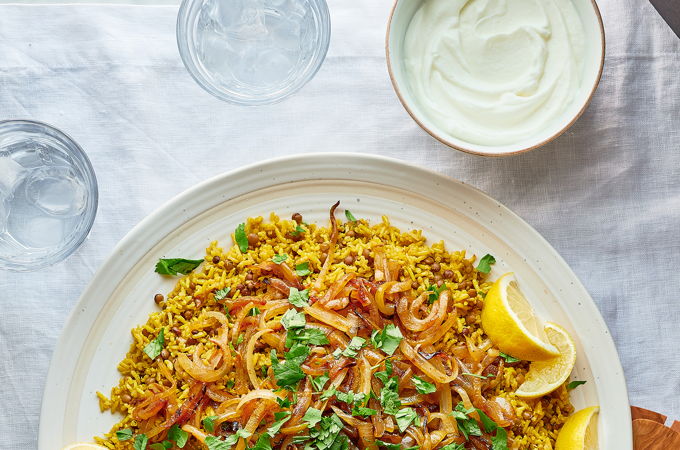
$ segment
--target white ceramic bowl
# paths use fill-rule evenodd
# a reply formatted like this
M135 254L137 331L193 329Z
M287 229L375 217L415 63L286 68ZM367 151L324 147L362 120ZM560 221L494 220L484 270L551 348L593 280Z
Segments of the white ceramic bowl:
M414 120L427 132L441 142L453 148L470 153L487 156L506 156L525 152L541 146L556 138L569 128L582 114L590 102L599 82L604 62L605 46L604 28L598 7L594 0L573 0L575 6L583 24L585 33L584 64L582 84L574 100L558 119L530 138L513 144L498 146L479 145L456 138L444 130L428 117L411 91L403 63L403 45L405 36L412 18L424 0L396 0L387 26L386 50L388 69L393 86L402 104Z

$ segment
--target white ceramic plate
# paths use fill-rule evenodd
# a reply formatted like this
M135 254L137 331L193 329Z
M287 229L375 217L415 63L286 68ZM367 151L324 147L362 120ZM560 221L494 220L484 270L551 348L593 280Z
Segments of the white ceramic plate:
M124 356L131 342L130 330L157 308L152 300L154 293L170 291L175 280L155 275L153 267L159 257L201 258L211 240L220 240L225 247L231 244L229 235L247 216L268 215L272 210L286 218L299 211L308 222L326 223L329 206L337 200L357 216L377 220L385 213L398 227L423 229L430 242L444 239L449 249L465 249L478 255L492 253L498 260L491 275L494 279L506 271L514 271L522 288L542 318L562 324L576 338L578 355L573 377L588 382L571 393L576 408L600 404L600 449L632 450L631 422L625 380L613 341L592 299L562 258L534 229L505 207L478 190L455 180L393 159L355 154L316 154L294 156L261 163L213 178L181 194L137 225L118 245L88 286L68 321L54 354L48 376L43 400L39 434L39 450L51 450L107 432L119 417L99 411L95 391L107 393L118 381L117 364Z

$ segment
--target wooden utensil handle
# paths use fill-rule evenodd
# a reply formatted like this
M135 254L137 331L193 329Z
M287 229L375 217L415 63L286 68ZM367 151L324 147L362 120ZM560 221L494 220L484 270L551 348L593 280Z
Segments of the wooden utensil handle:
M634 445L634 450L680 450L680 422L676 421L669 427L665 426L667 416L659 413L638 407L632 406L631 410Z

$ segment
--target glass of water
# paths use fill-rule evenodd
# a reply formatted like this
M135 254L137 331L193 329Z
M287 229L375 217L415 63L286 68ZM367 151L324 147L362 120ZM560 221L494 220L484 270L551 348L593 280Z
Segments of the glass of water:
M46 124L32 121L17 120L13 121L0 121L0 268L21 271L37 270L62 260L72 253L84 241L90 230L96 214L98 199L97 183L93 169L87 157L80 147L64 133Z
M257 105L277 102L299 90L316 74L324 60L328 49L330 37L330 16L325 0L183 0L177 20L177 38L180 55L188 71L201 87L220 99L243 105Z

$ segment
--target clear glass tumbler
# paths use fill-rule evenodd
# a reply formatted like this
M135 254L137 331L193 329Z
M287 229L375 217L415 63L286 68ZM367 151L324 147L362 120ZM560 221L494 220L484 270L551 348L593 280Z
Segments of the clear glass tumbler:
M325 0L184 0L179 11L177 23L177 38L180 55L188 71L198 84L209 93L223 100L242 105L258 105L278 102L302 88L317 72L325 59L330 39L330 16Z
M91 229L96 213L98 201L98 191L96 178L89 160L83 151L72 139L52 126L38 122L22 120L0 121L0 270L5 269L20 271L36 270L63 260L82 244Z

